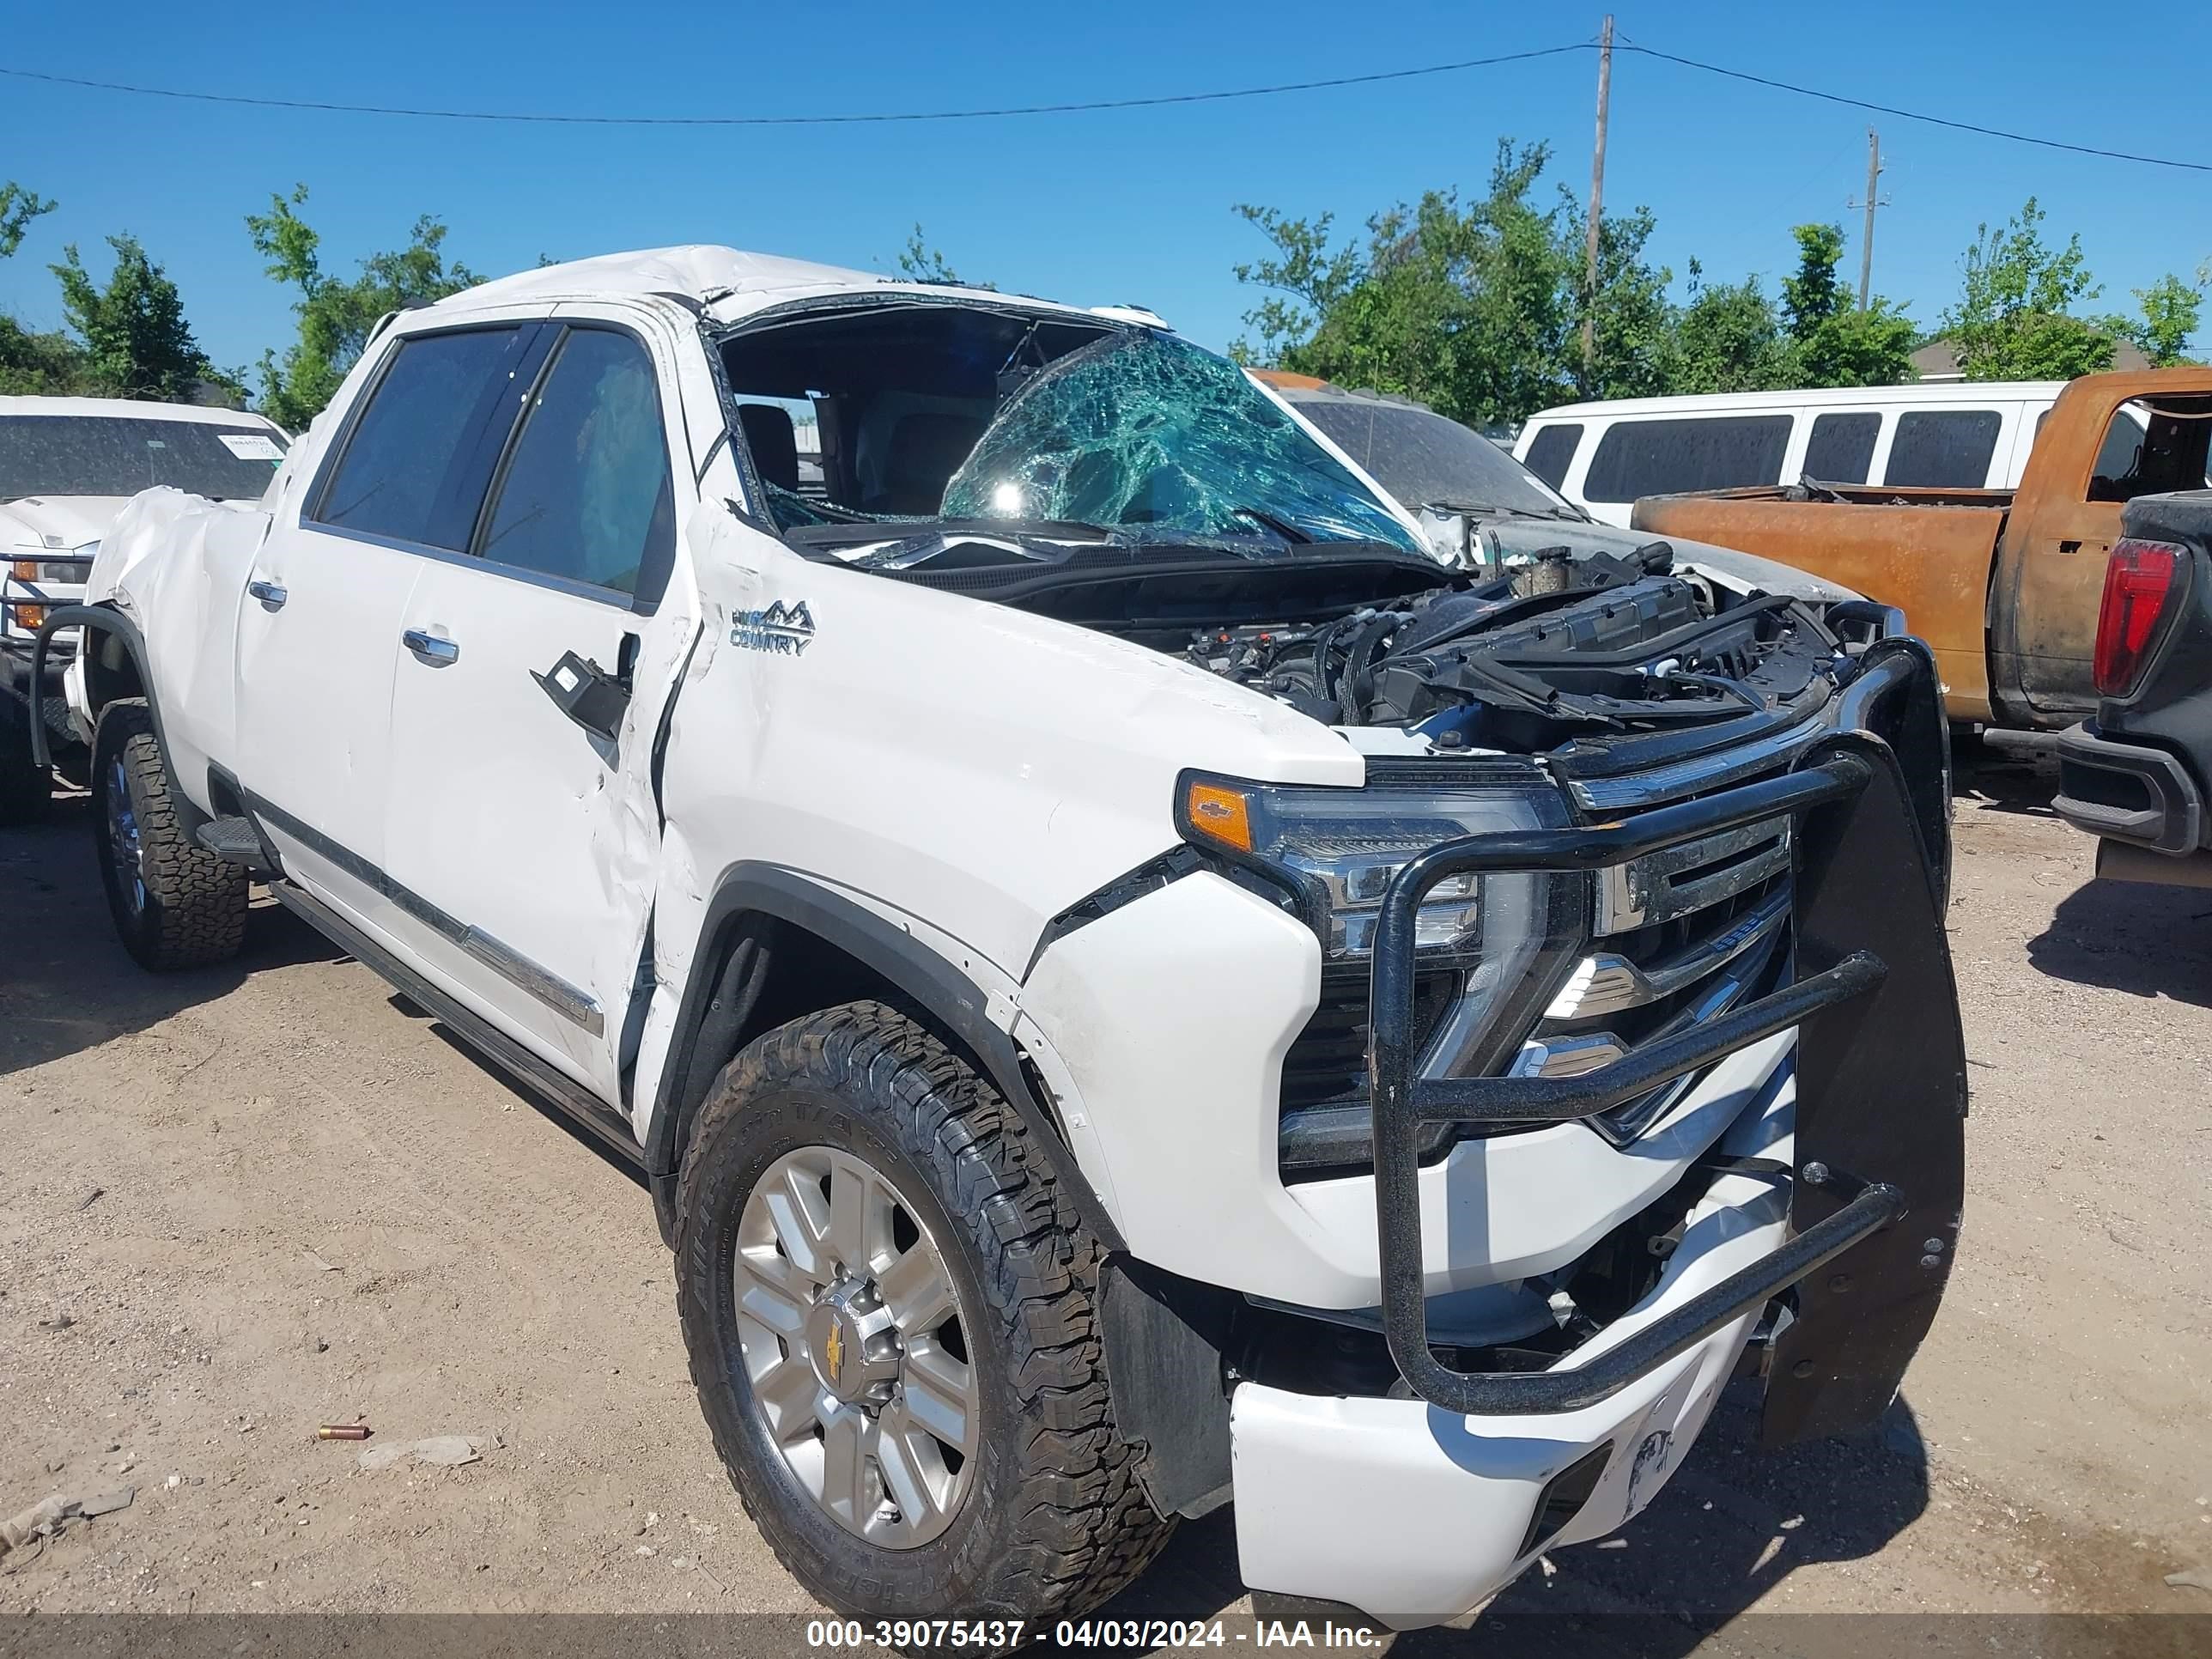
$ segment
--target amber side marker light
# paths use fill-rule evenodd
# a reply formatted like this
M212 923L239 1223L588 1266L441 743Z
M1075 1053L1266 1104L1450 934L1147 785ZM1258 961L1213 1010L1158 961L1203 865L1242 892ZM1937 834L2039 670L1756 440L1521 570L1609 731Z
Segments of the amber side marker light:
M1188 785L1184 802L1186 821L1194 831L1237 851L1250 853L1254 847L1249 804L1243 793L1218 784L1194 781Z

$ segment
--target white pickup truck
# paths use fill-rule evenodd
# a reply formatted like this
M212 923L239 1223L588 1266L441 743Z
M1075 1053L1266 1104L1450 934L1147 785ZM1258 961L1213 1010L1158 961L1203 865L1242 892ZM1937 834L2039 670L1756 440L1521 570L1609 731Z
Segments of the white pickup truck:
M1173 1525L1231 1499L1247 1583L1409 1627L1459 1616L1552 1549L1607 1534L1651 1502L1733 1375L1763 1377L1768 1433L1780 1440L1863 1424L1886 1407L1939 1302L1960 1225L1965 1063L1942 922L1949 848L1943 732L1929 658L1882 613L1684 579L1667 550L1538 553L1510 570L1447 569L1361 469L1234 368L1142 314L922 285L700 246L532 270L390 319L252 513L152 490L106 537L82 603L47 617L43 638L82 635L70 703L95 746L94 829L121 936L149 969L200 963L237 948L254 878L555 1106L642 1165L675 1257L681 1320L702 1407L744 1506L804 1584L848 1615L990 1620L988 1642L1092 1607L1143 1570ZM794 422L819 431L821 484L800 490Z
M263 416L230 410L108 398L0 396L0 825L42 817L52 790L46 767L33 764L23 715L33 644L49 610L76 603L100 540L127 500L149 486L169 484L211 499L259 498L290 440ZM58 696L49 704L49 740L69 740ZM49 654L46 690L57 692L63 658Z

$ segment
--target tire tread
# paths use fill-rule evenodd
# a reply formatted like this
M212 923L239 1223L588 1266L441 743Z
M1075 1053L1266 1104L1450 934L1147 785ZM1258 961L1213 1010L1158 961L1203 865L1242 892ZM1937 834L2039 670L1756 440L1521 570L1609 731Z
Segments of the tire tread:
M760 1093L793 1078L865 1095L898 1122L884 1125L901 1145L927 1162L951 1213L981 1221L968 1232L981 1258L996 1348L1021 1402L1018 1458L1024 1469L1017 1540L998 1581L1030 1586L1024 1605L1000 1612L1036 1620L1085 1613L1134 1580L1160 1552L1173 1528L1153 1510L1136 1477L1136 1452L1115 1430L1096 1307L1102 1253L1018 1114L933 1031L901 1010L880 1002L855 1002L797 1020L762 1036L725 1066L704 1103L681 1172L677 1199L678 1260L689 1259L708 1149ZM717 1413L708 1412L718 1449L746 1510L787 1570L809 1582L736 1474L742 1455ZM693 1382L702 1395L726 1387L713 1343L689 1340ZM688 1300L679 1273L679 1305Z

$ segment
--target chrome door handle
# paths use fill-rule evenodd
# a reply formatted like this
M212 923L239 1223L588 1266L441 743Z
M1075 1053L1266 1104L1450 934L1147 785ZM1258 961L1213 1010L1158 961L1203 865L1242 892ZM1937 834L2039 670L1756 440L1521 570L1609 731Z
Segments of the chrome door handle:
M420 629L408 629L403 635L403 642L418 659L431 666L444 666L457 661L461 651L457 641L430 634Z
M264 580L255 580L248 583L247 592L268 611L274 611L282 609L289 597L288 589L281 585Z

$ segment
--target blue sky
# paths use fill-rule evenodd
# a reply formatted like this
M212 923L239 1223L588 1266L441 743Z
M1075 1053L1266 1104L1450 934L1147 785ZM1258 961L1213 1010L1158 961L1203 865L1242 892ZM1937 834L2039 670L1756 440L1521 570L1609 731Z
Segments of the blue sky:
M1059 299L1151 305L1201 343L1226 345L1251 301L1230 269L1261 249L1231 205L1246 200L1357 224L1372 210L1436 185L1480 189L1499 136L1550 143L1556 180L1587 188L1595 59L1582 54L1406 82L1192 107L914 125L738 130L528 127L244 109L0 81L0 171L62 202L0 274L0 305L36 326L60 320L48 263L71 240L104 271L106 234L134 231L179 283L203 343L219 363L244 364L289 337L289 296L263 276L241 220L301 180L333 270L401 240L418 213L446 219L451 252L487 275L556 257L699 240L861 266L888 266L916 220L962 272ZM1460 3L1013 5L884 5L439 6L194 8L110 3L26 8L0 41L0 65L147 84L332 100L608 113L778 113L963 106L1173 93L1399 68L1594 37L1602 9ZM1887 158L1875 283L1931 323L1955 290L1960 253L1980 219L2000 220L2034 192L2060 234L2076 229L2112 303L2169 269L2190 273L2212 255L2212 177L2048 152L1814 102L1626 55L1617 58L1607 201L1656 212L1656 256L1681 275L1692 255L1717 278L1784 269L1793 222L1844 219L1853 276L1868 119L1878 120ZM2134 27L2079 3L1858 5L1816 12L1686 1L1615 8L1624 39L1838 91L2077 142L2212 161L2212 137L2195 118L2212 15L2184 9Z

